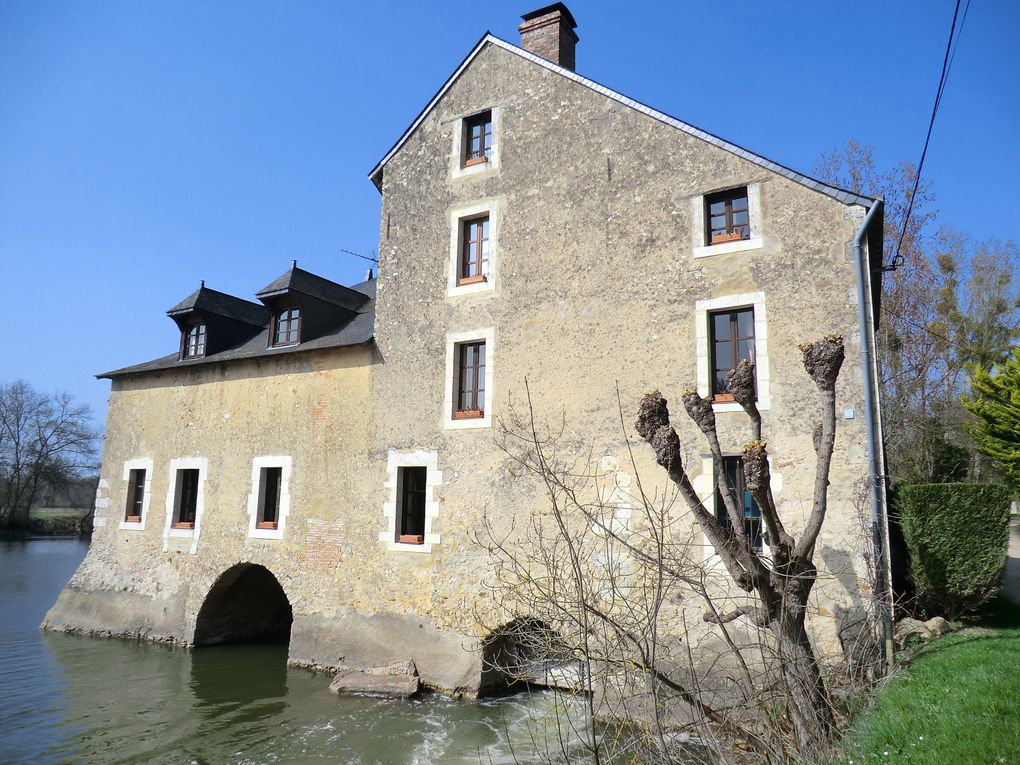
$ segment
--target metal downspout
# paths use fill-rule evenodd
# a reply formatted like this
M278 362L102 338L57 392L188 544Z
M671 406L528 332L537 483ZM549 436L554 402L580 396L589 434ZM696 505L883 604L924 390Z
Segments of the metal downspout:
M869 209L854 238L854 249L857 272L858 317L861 333L862 370L864 374L864 398L869 466L869 480L872 525L878 535L878 588L886 658L890 671L893 666L893 597L886 483L880 404L878 393L878 369L874 343L875 326L870 269L865 261L863 241L874 218L883 205L883 200L877 200Z

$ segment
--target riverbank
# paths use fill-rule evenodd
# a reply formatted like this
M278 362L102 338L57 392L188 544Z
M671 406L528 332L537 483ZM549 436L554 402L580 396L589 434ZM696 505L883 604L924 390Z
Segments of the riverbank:
M89 537L91 532L90 510L78 508L37 508L30 513L28 526L0 531L0 540L22 540L41 537Z
M872 709L850 727L841 761L845 765L871 763L982 765L1020 762L1020 672L1016 671L1020 663L1020 528L1012 528L1009 559L1003 594L987 606L977 624L915 649L904 667L877 693Z

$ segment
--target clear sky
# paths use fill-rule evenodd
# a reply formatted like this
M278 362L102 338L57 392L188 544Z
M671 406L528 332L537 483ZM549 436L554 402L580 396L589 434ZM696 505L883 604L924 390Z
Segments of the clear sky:
M197 288L198 282L249 299L297 259L304 268L346 284L362 280L368 263L340 253L342 248L369 255L378 247L379 195L366 176L486 30L517 44L519 16L542 2L342 2L1 0L0 5L0 271L4 348L0 361L0 382L21 378L42 390L66 389L90 405L103 421L109 384L93 374L174 352L179 335L164 311ZM793 168L809 172L820 154L851 137L874 145L880 165L919 158L954 8L952 0L825 2L570 1L578 26L577 72ZM972 0L925 168L937 194L942 221L976 236L1020 240L1017 185L1020 155L1020 4L1012 0Z

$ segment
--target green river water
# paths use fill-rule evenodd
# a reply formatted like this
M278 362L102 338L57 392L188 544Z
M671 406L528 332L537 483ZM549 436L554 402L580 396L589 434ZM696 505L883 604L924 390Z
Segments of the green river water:
M551 719L555 696L547 691L473 703L431 696L409 702L354 696L338 698L327 691L329 676L286 667L285 645L230 645L188 650L125 640L80 637L39 631L38 624L86 553L87 543L75 540L41 539L0 544L0 763L173 763L209 765L252 763L478 763L545 762L541 719Z

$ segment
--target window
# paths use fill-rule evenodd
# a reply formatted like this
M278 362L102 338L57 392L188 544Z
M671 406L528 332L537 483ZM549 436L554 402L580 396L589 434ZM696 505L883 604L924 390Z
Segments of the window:
M742 509L744 527L750 546L754 549L761 549L763 541L761 512L759 507L745 484L741 457L723 457L722 466L727 484L731 490L735 492L738 504ZM716 517L727 529L731 529L730 519L720 493L717 490L715 505Z
M458 285L469 284L486 281L489 270L489 215L463 220L461 226L461 255L459 269Z
M458 387L456 408L453 414L454 419L479 418L484 417L485 403L485 366L486 346L485 342L460 343L457 347L458 369Z
M128 491L125 515L125 522L132 523L141 523L143 514L145 490L146 469L131 469L129 473Z
M423 466L406 466L398 468L398 529L397 542L407 544L423 544L425 535L425 517L427 468Z
M296 306L278 312L275 316L272 346L284 346L298 344L300 337L300 311Z
M198 323L191 326L184 332L182 354L182 358L195 358L204 357L206 352L206 325L203 323Z
M199 469L177 469L176 476L174 506L173 527L177 529L193 529L195 525L198 495L198 488L200 473Z
M740 360L746 359L753 362L755 358L754 309L750 307L735 310L718 312L709 314L711 337L711 363L712 367L711 392L715 401L732 401L732 396L727 392L726 376L734 368Z
M283 467L262 467L260 471L257 529L276 529L278 524L280 505Z
M486 111L464 120L464 136L463 143L464 147L463 166L467 167L487 162L492 149L493 133L492 111Z
M706 235L706 245L711 245L750 238L750 221L747 186L705 196Z

